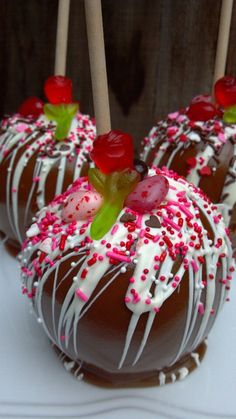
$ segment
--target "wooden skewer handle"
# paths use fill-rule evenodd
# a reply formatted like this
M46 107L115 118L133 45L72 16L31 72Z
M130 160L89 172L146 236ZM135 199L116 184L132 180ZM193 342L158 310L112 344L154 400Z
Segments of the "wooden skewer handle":
M85 6L87 30L88 42L89 49L90 65L92 84L94 107L97 130L97 135L103 134L111 130L110 114L109 101L108 88L106 66L105 52L103 28L102 16L101 1L99 0L85 0Z

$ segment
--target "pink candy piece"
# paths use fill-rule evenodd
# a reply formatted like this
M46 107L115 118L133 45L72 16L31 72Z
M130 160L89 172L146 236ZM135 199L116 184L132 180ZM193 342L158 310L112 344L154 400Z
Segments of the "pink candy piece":
M167 179L162 175L154 175L156 176L149 177L138 183L138 184L133 192L129 194L125 201L125 205L131 209L140 213L146 213L151 211L157 208L163 201L168 192L169 188L169 184Z
M67 200L62 210L62 219L67 222L85 220L89 218L94 216L100 208L103 202L103 198L100 194L95 191L89 191L81 190L70 195Z

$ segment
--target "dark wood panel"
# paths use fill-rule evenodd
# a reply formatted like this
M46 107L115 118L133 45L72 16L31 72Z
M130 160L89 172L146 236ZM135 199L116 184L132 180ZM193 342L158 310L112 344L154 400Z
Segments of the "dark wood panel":
M157 118L161 118L168 112L187 104L195 94L210 91L211 87L217 38L221 0L102 0L112 121L112 126L132 133L137 141L137 147L141 138L146 134ZM0 114L14 112L25 97L34 94L42 97L43 81L53 72L54 62L57 12L58 0L0 0L0 40L1 54L0 67L1 91ZM72 78L74 86L74 96L80 100L81 111L93 114L93 109L83 0L71 0L68 58L68 76ZM236 74L235 46L236 28L236 6L234 6L227 71Z
M226 74L232 75L236 75L236 1L234 1L233 8L232 21L230 34L229 45L227 60L227 63Z

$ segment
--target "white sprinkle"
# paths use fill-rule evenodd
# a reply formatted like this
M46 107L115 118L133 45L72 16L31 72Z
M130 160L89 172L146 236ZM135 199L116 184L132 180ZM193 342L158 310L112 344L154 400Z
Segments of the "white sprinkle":
M41 318L37 318L37 321L40 325L42 323L42 319Z
M76 262L72 261L74 262L71 262L71 267L75 267L76 266Z
M75 277L74 275L73 280L75 283L78 279L78 277L76 276Z
M121 273L125 273L126 271L126 267L124 266L122 266L120 270Z
M40 233L40 230L37 224L35 223L34 222L28 230L27 229L26 236L28 237L32 237Z

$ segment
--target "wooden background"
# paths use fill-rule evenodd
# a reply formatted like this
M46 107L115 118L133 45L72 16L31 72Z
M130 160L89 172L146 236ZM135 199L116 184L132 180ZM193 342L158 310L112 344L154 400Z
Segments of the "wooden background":
M220 10L222 0L102 0L112 123L112 127L122 129L131 133L135 138L138 146L142 137L146 134L157 119L165 116L165 114L187 104L195 94L211 92ZM0 0L0 73L1 89L0 114L14 112L26 96L35 95L43 98L43 81L53 73L55 48L57 9L58 0ZM83 0L71 0L69 39L68 46L67 75L72 78L74 87L74 98L80 100L81 111L93 115L93 109ZM226 73L236 75L236 1L234 6Z

